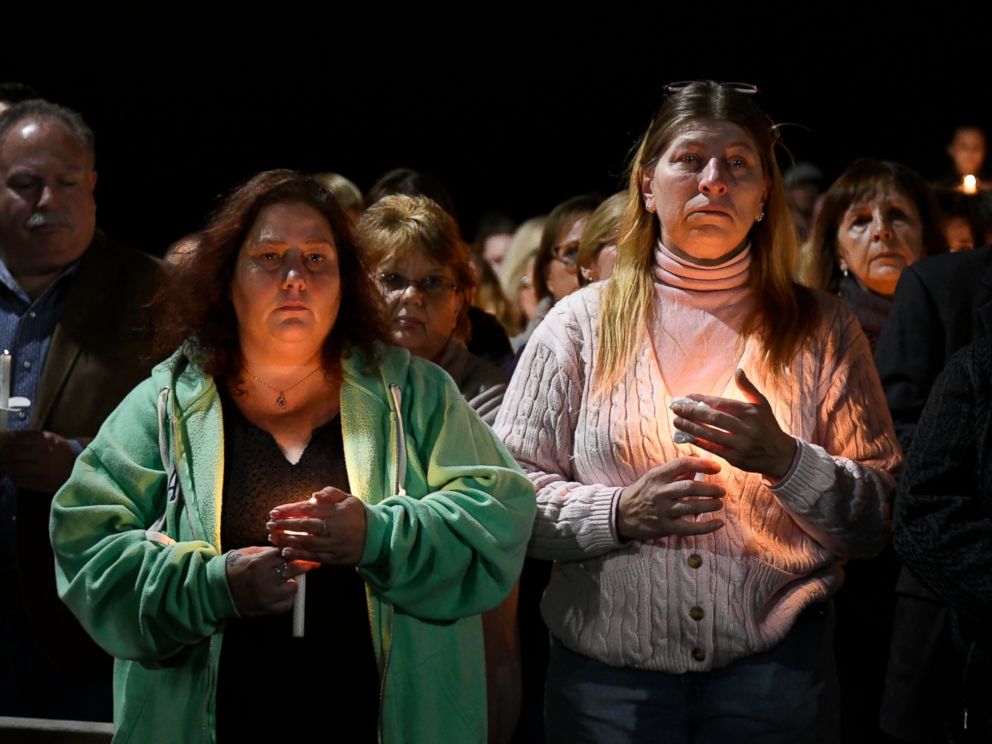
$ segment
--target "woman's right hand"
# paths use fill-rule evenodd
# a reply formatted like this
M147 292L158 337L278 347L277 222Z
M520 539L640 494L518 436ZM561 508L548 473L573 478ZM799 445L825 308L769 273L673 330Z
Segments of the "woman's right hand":
M647 472L633 484L622 491L618 506L617 527L620 538L626 540L649 540L671 535L699 535L713 532L723 526L723 520L715 519L699 522L681 519L686 516L713 512L723 508L722 498L726 492L722 486L692 479L697 473L714 474L720 471L720 464L703 458L686 456L674 459Z
M320 565L301 561L287 561L282 558L280 549L274 547L252 546L228 552L226 556L226 573L229 587L238 613L242 616L253 616L284 613L292 607L297 587L294 578Z

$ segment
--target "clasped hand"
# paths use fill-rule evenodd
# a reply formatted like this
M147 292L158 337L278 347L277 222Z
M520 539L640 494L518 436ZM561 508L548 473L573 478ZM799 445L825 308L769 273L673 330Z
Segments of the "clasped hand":
M736 383L745 397L745 401L694 394L674 400L670 407L677 416L673 422L676 429L683 433L682 442L689 443L721 457L732 465L742 470L761 474L774 481L781 480L790 469L797 447L796 440L781 429L767 399L750 381L742 369L738 369L735 374Z
M327 487L315 493L309 500L276 507L270 514L271 520L266 524L270 542L283 549L281 554L288 560L301 560L333 565L357 566L364 548L366 525L365 507L359 499L337 488Z

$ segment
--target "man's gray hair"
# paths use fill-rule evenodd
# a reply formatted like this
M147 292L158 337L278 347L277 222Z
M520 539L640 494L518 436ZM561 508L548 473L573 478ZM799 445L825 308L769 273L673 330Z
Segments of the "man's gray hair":
M34 98L14 104L0 114L0 146L2 146L10 130L19 123L26 120L56 121L62 124L72 133L79 143L90 155L92 164L95 164L95 137L93 132L79 113L71 109L39 98Z

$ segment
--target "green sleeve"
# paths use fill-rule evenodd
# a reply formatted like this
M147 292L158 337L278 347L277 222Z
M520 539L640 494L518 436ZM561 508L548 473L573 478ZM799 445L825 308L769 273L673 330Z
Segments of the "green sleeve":
M166 507L166 478L158 446L157 395L151 379L134 390L110 416L88 448L78 457L70 478L54 497L50 525L51 538L56 560L57 592L97 643L114 657L149 662L159 662L212 635L224 618L236 615L227 585L224 559L209 542L156 540L147 538L146 532Z
M403 409L409 431L407 441L416 443L416 452L409 451L408 473L412 482L424 478L427 493L391 497L367 507L366 543L359 568L373 591L399 611L430 620L451 620L476 614L500 604L519 577L536 510L533 487L493 433L468 406L449 377L432 366L414 364L404 394Z

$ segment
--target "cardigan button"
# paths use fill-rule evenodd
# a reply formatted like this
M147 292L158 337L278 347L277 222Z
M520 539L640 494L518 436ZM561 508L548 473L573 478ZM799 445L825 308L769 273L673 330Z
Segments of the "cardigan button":
M706 658L706 653L704 649L697 647L692 649L691 654L692 657L695 661L700 662L704 661Z
M703 619L704 615L704 611L701 607L697 606L693 606L689 611L689 617L695 621L699 621Z
M702 557L698 554L694 553L689 555L687 559L687 563L690 568L697 569L701 566L703 562Z

